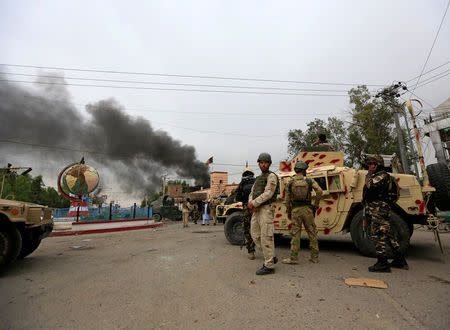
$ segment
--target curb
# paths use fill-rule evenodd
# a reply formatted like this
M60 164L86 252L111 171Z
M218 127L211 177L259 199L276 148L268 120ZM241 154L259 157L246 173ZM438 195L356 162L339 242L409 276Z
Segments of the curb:
M161 223L156 223L158 224L153 224L137 226L122 227L114 228L93 229L89 230L74 230L66 231L54 232L50 233L49 237L68 236L75 235L96 234L101 233L105 233L121 231L135 230L144 229L162 226L165 224Z

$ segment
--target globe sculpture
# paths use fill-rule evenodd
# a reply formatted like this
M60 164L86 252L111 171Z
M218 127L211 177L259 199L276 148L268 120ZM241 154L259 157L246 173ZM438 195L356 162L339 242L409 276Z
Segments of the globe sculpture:
M99 181L99 175L96 169L88 165L84 164L84 160L83 162L72 164L64 168L60 173L58 177L58 188L65 197L75 201L79 201L83 195L87 195L97 188ZM69 196L74 195L78 197Z

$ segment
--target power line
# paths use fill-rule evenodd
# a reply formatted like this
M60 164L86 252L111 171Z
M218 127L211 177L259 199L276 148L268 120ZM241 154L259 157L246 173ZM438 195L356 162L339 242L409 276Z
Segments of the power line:
M58 79L62 78L67 79L87 81L107 82L120 83L145 84L158 85L184 86L195 87L202 87L225 88L254 89L269 90L276 90L299 91L322 92L343 92L347 93L347 90L314 89L287 88L266 87L250 86L241 86L223 85L201 84L176 83L164 82L142 81L122 80L104 79L92 78L70 77L65 77L48 75L30 74L15 73L5 72L0 72L0 74L7 75L11 75L31 77L36 77Z
M428 79L424 81L426 81L426 83L422 83L418 86L415 88L417 89L422 87L428 84L441 79L449 75L450 73L450 72L437 78L430 81Z
M200 115L202 114L211 116L218 115L238 116L241 117L245 115L258 117L265 116L274 116L278 117L291 116L331 116L329 115L338 117L340 114L333 115L328 112L326 113L267 113L255 113L233 112L206 112L202 111L166 110L160 110L148 108L143 109L148 106L141 106L139 107L123 107L127 110L139 111L143 111L153 113L166 113L185 114ZM51 102L56 102L64 104L71 106L78 105L76 106L84 107L91 103L86 101L86 104L74 103L68 101L53 99L52 98ZM23 96L34 99L41 100L45 96L23 95Z
M437 39L443 23L450 4L450 0L449 0L446 7L444 14L442 18L437 32L435 36L434 40L430 49L426 60L424 64L421 72L418 79L417 79L415 87L414 86L413 91L415 90L425 69Z
M0 81L8 82L23 83L37 84L52 85L75 86L80 87L93 87L108 88L123 89L146 90L173 91L194 92L224 93L235 94L245 94L268 95L280 95L303 96L323 96L330 97L334 96L347 97L347 94L317 94L295 93L268 92L237 91L217 90L193 89L169 88L143 87L124 86L102 85L76 84L71 83L55 82L43 82L39 81L35 82L18 80L0 79Z
M353 83L322 82L306 81L285 80L269 79L265 79L242 77L230 77L211 75L212 76L192 75L173 74L157 73L135 72L90 69L70 68L62 67L40 66L29 65L13 64L0 63L0 65L12 67L33 68L41 69L62 70L68 71L87 72L105 73L120 74L137 75L156 76L169 77L188 78L211 79L229 80L250 81L269 82L282 83L305 84L348 86L362 85L380 87L386 86L379 84Z
M425 75L438 69L439 68L440 68L450 63L450 61L448 61L444 63L422 74ZM420 77L420 75L417 76L412 78L405 82L406 83L408 83Z

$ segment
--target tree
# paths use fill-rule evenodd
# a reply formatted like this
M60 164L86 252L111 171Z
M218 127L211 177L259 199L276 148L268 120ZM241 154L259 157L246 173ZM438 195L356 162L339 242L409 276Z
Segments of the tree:
M288 153L291 158L297 155L301 151L311 147L311 145L317 140L319 132L327 135L327 139L332 143L337 151L343 151L347 140L345 122L335 117L329 117L326 122L323 120L317 118L307 124L307 128L305 132L299 129L290 130L288 134Z
M396 135L393 126L393 119L391 105L385 100L372 97L366 86L362 85L349 91L350 103L352 107L351 111L352 121L348 129L348 143L344 149L348 157L350 167L363 164L362 153L376 154L391 154L395 153L399 154L398 144L396 142Z
M336 151L344 151L344 165L351 167L363 165L363 153L391 154L395 153L399 154L399 149L393 124L392 107L397 107L398 104L394 98L388 99L385 98L379 99L372 97L366 86L362 85L352 89L348 93L350 98L351 112L352 120L347 125L344 121L334 117L328 117L327 122L317 118L307 124L306 132L300 129L290 130L288 134L288 153L290 158L294 157L301 151L311 147L313 143L317 138L318 133L322 133L326 134L328 139L334 146Z
M18 175L14 172L0 171L1 179L6 174L2 197L5 197L26 202L30 202L57 208L64 208L69 207L70 201L63 196L52 187L45 187L41 175L34 177L28 174L24 175Z

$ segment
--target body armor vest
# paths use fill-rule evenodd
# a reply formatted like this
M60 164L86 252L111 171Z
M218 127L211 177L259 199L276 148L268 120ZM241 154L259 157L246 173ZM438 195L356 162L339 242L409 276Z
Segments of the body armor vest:
M255 178L252 176L248 177L243 178L238 188L237 194L236 196L236 200L243 203L247 203L248 201L250 192L255 181Z
M266 205L276 201L277 196L279 193L279 183L278 176L274 173L270 171L269 172L261 174L261 175L257 177L253 185L253 199L254 199L260 196L264 191L267 184L267 180L270 173L273 173L276 177L277 185L274 193L270 199L260 205Z

